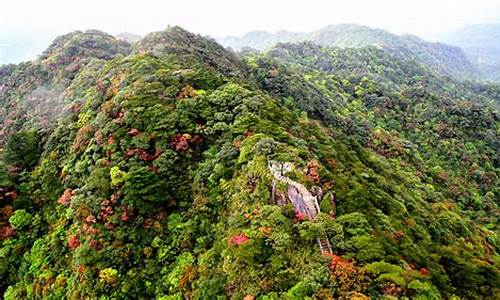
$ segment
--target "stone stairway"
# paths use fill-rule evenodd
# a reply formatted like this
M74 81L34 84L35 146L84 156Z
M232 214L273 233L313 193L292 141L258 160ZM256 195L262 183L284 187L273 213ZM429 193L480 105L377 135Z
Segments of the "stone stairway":
M322 237L318 239L319 249L320 247L320 252L323 254L333 254L332 248L328 238L326 234L326 232L324 232Z
M284 182L289 185L288 195L296 210L304 212L309 219L314 219L320 211L319 205L316 197L312 195L310 191L303 185L283 175L285 173L291 171L293 167L291 163L279 163L270 161L268 167L276 180ZM327 235L324 231L322 237L318 238L318 245L322 254L332 254L332 248Z

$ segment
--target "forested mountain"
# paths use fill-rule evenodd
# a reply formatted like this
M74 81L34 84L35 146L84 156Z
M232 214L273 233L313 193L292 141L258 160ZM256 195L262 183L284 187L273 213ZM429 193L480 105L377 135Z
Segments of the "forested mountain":
M268 49L281 42L288 42L309 41L319 45L325 46L345 48L358 48L372 46L381 48L393 55L398 55L402 57L410 57L419 61L430 68L443 74L461 79L469 79L478 75L476 69L467 58L460 48L440 43L433 43L425 41L415 36L409 35L396 35L384 30L378 29L373 29L369 27L355 24L343 24L329 26L314 32L302 33L278 32L274 34L263 32L255 32L249 33L240 38L234 37L229 37L218 40L224 45L237 50L247 47L263 50Z
M132 45L99 31L75 32L58 38L37 61L0 67L1 140L0 185L0 290L6 299L60 298L165 299L345 299L413 298L420 299L474 298L495 299L500 291L498 244L499 218L500 85L454 80L414 56L415 48L392 51L373 46L343 49L308 42L281 43L264 52L246 51L234 54L213 40L190 33L176 26L150 34Z
M450 44L460 46L465 52L472 62L476 64L483 78L498 81L500 80L500 24L478 24L476 25L470 25L451 32L448 32L438 37L438 39Z

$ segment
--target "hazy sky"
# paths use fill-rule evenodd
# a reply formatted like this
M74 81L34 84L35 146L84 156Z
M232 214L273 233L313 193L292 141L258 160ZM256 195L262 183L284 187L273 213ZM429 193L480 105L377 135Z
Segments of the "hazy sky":
M142 0L138 1L126 0L0 0L0 63L13 62L32 58L43 51L55 36L75 30L98 29L114 34L126 31L141 34L162 29L169 25L179 25L193 32L214 36L239 35L252 30L267 30L312 31L331 24L346 23L357 23L390 30L395 33L413 33L429 39L437 33L457 28L467 24L500 22L500 0L309 0L305 1L293 0L204 0Z

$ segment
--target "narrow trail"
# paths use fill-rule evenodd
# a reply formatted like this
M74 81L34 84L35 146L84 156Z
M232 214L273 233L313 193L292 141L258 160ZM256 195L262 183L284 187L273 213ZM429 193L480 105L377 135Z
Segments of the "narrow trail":
M293 166L290 162L281 163L270 161L268 166L275 179L288 185L288 197L296 210L302 212L311 220L315 218L320 211L317 197L312 195L310 191L303 185L283 175L284 174L292 170ZM318 238L318 245L322 254L332 254L332 248L326 233L324 231L322 237Z

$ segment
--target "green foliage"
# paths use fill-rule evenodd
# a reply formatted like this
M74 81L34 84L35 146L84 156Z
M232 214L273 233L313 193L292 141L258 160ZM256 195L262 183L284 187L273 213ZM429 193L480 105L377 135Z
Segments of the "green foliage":
M452 80L428 69L417 60L381 48L335 49L305 43L280 45L266 53L246 52L238 56L209 39L173 27L147 36L131 48L102 32L78 32L58 38L40 59L0 71L6 84L0 121L10 124L0 137L4 157L0 164L0 290L6 298L105 298L216 299L254 297L258 299L285 299L361 297L393 297L422 299L492 297L498 293L498 158L498 86ZM25 123L4 116L22 116L23 111L7 111L18 101L41 86L56 83L70 108L66 115L30 116ZM304 219L290 201L295 191L289 182L275 180L268 167L269 160L294 165L285 175L318 196L321 213L313 220ZM317 242L327 236L332 246L333 256L321 256Z
M9 218L9 222L12 226L14 228L18 230L21 230L26 228L31 222L32 216L27 212L23 209L20 209L15 211L13 215Z
M14 165L23 168L32 168L38 161L40 153L40 137L38 132L34 130L30 130L13 134L10 136L3 147L3 160L8 164Z
M127 177L127 173L126 173L119 168L118 166L115 166L110 169L110 173L111 181L112 186L117 186L122 184L126 178Z

